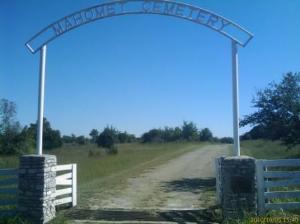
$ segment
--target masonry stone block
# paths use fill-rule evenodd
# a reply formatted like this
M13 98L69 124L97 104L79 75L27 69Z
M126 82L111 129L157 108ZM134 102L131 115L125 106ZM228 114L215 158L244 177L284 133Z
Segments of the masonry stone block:
M250 214L255 215L257 206L256 186L255 163L255 159L251 157L243 156L238 157L227 157L221 160L221 188L222 196L221 203L223 214L225 218L233 219L240 218Z
M42 224L46 223L55 217L55 194L56 186L55 181L56 173L53 168L57 165L56 156L52 155L25 155L20 157L20 167L18 189L18 205L19 213L24 217L30 220L34 223L38 224Z

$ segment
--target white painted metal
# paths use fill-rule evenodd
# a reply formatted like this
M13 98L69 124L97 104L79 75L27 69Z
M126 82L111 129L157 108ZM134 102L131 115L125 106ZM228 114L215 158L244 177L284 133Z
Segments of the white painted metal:
M266 203L268 199L285 199L289 198L291 199L296 198L300 198L300 191L292 190L288 190L284 191L284 187L281 191L275 191L269 188L276 187L283 187L291 186L300 185L300 171L268 171L267 168L270 167L281 167L300 166L300 159L287 159L285 160L257 160L256 163L257 180L258 200L258 211L259 215L264 215L267 209L300 209L300 203L298 202L269 203Z
M69 203L73 202L72 201L72 197L65 197L67 198L57 199L55 201L55 205L59 205Z
M55 171L57 172L58 171L72 170L72 164L68 164L66 165L58 165L52 170Z
M272 209L276 210L285 209L299 209L300 207L300 202L291 202L287 203L268 203L265 205L267 209Z
M237 44L233 39L231 44L232 46L232 87L233 107L233 126L234 146L234 155L236 156L240 156L240 149L239 130L239 85L238 78L239 80L238 67L238 53Z
M265 166L269 167L282 166L300 166L300 160L298 159L281 159L277 160L262 160Z
M77 205L77 165L75 164L70 164L66 165L58 165L53 169L57 172L66 171L70 171L70 172L59 175L56 176L56 186L72 186L67 188L61 189L57 189L55 195L55 197L60 197L55 200L55 204L58 205L69 203L71 203L73 207ZM66 195L66 197L62 198L61 197L62 195Z
M300 191L276 191L272 192L266 192L264 193L265 197L269 199L276 198L300 198Z
M47 48L45 44L41 49L40 52L40 57L39 84L39 89L38 108L38 112L37 131L37 140L36 151L37 155L42 155L43 137L43 125L44 105L44 97L45 77L46 57L46 50Z
M65 174L61 174L63 175L56 176L56 180L61 179L71 179L72 177L72 173L67 173Z
M256 166L257 182L258 206L258 214L260 215L265 214L265 203L264 190L265 192L264 185L263 166L263 162L259 160L256 160Z
M77 164L72 164L72 205L73 207L77 205Z
M57 179L56 181L56 185L60 185L67 186L72 185L72 180L70 179Z
M67 194L71 194L72 192L72 188L66 188L64 189L56 190L55 195L55 197Z
M264 172L263 175L265 178L300 178L300 172L298 171L268 171L270 172Z
M270 188L275 187L292 186L300 185L300 179L289 179L285 180L271 181L265 182L265 187Z

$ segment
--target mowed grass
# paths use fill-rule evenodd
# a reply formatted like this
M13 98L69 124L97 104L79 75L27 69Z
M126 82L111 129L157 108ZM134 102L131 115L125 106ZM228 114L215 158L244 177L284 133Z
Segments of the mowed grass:
M281 159L296 158L300 158L300 145L298 145L291 149L287 149L287 147L280 142L279 141L259 140L248 140L246 141L242 141L241 144L241 154L243 155L247 155L253 157L257 159Z

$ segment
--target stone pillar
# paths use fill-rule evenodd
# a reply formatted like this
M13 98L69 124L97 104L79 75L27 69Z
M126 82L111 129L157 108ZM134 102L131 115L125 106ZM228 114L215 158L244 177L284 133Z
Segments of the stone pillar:
M256 215L256 210L257 206L256 197L255 159L250 157L244 156L238 157L226 157L222 162L221 166L222 198L221 204L224 218L235 219L244 217L244 215L248 214L252 215Z
M56 183L55 181L56 173L53 168L56 166L56 156L52 155L25 155L20 158L19 178L18 195L18 209L21 215L22 216L32 221L33 223L40 224L46 223L55 217L55 195Z

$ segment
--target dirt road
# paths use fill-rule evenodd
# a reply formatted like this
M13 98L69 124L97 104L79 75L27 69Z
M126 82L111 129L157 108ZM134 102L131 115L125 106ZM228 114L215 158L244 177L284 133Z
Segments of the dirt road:
M89 199L88 205L86 209L92 210L107 209L124 209L171 210L176 209L180 210L185 209L197 209L206 208L215 204L214 158L220 155L228 154L228 145L208 145L183 155L164 164L150 169L138 176L127 179L127 183L121 186L117 186L113 188L107 189L102 192L95 192L93 196Z

